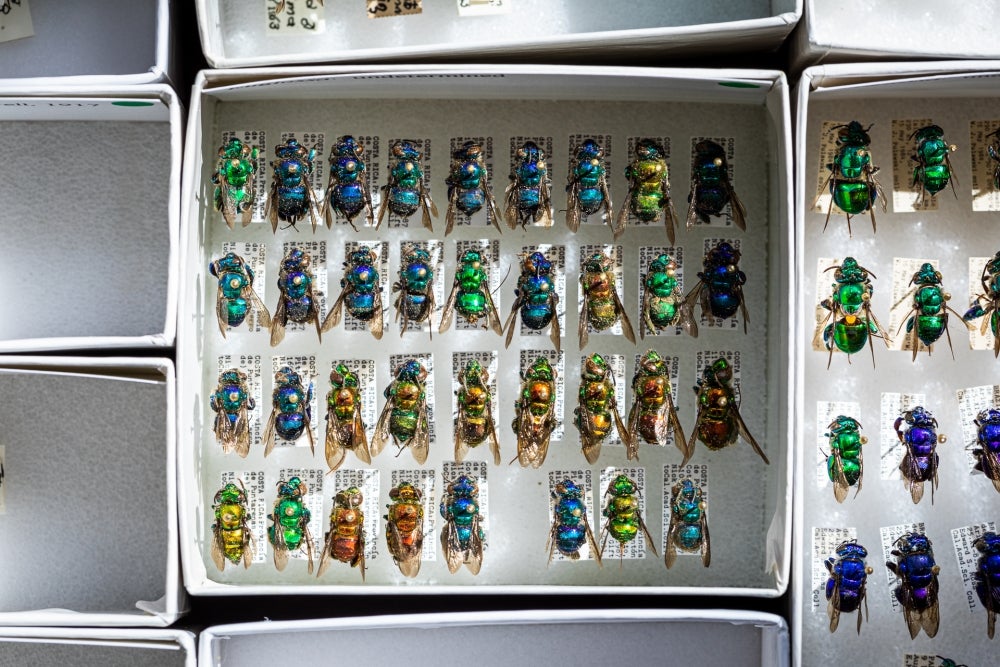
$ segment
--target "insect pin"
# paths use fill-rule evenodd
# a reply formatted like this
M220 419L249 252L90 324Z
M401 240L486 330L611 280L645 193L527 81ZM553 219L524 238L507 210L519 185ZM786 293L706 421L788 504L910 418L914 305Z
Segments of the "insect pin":
M617 227L613 214L613 206L607 182L607 170L605 165L603 148L593 139L588 138L577 147L568 178L566 223L568 228L575 233L579 230L581 219L585 216L594 214L602 210L612 228L613 235L616 240L625 229Z
M690 479L686 478L677 482L671 489L670 518L665 550L665 565L669 569L674 565L679 552L700 553L703 566L709 568L711 561L711 550L706 507L702 489Z
M364 552L366 540L364 522L364 513L361 508L363 501L363 495L357 487L352 486L336 493L330 516L330 528L326 535L322 554L316 577L322 577L333 560L348 564L359 569L364 582L366 569Z
M585 490L568 479L566 479L556 485L551 495L554 501L553 512L553 519L546 546L549 565L556 551L573 560L580 560L580 550L583 545L587 545L590 553L600 567L601 563L599 550L588 520L585 499Z
M613 327L615 323L620 321L625 338L634 344L636 340L632 326L617 290L614 269L614 263L604 252L597 252L583 263L579 280L583 299L582 311L579 318L578 333L581 350L585 348L589 339L589 330L591 326L595 331L602 332Z
M666 152L663 146L653 139L643 138L636 143L634 160L625 168L625 175L629 183L628 195L617 216L614 228L619 236L623 232L627 224L629 213L633 214L644 223L654 222L663 214L666 234L670 245L674 245L676 236L677 218L670 194L669 172L666 160Z
M238 215L244 227L250 224L257 195L255 175L257 171L259 149L243 142L236 138L232 138L219 149L216 169L211 178L216 187L214 191L214 205L216 210L221 212L228 227L233 230Z
M243 564L244 568L249 568L253 560L254 553L252 532L248 524L247 493L240 480L238 484L228 483L215 494L213 509L215 522L212 526L212 542L211 553L213 561L221 573L224 569L227 560L235 565Z
M857 121L852 121L846 125L836 126L832 129L837 131L837 148L832 162L825 165L831 173L823 187L829 187L831 198L824 225L824 232L828 225L834 204L846 214L849 236L852 235L851 222L852 216L869 212L874 234L876 228L875 205L880 204L884 214L887 210L887 200L876 176L880 168L872 164L870 126L866 129Z
M886 562L886 567L900 579L899 583L893 594L903 607L903 614L911 639L915 639L922 628L930 639L937 635L940 619L938 574L941 567L935 563L931 542L923 533L909 532L899 537L895 542L891 554L896 560Z
M452 232L458 213L471 217L486 205L490 220L498 232L502 232L499 222L501 216L494 199L482 146L476 141L467 141L453 152L449 175L447 179L449 204L446 214L446 236Z
M321 215L330 229L336 216L343 216L355 231L358 231L353 220L364 211L367 223L370 227L374 222L373 206L368 182L364 148L353 136L345 135L338 139L331 151L329 158L329 179Z
M255 401L251 395L248 376L236 367L220 372L217 387L210 397L210 408L216 413L212 430L225 453L234 452L244 458L248 455L250 448L249 412L255 408Z
M227 328L240 326L252 310L256 310L259 324L267 329L271 327L271 319L268 310L253 288L253 283L255 278L253 270L240 255L230 252L223 257L212 262L209 266L210 274L218 279L218 286L216 304L216 312L218 324L223 337L227 337Z
M276 160L270 162L273 172L271 189L265 205L264 218L270 221L273 232L277 231L279 220L287 223L297 230L296 223L309 216L314 233L318 223L318 218L316 196L312 189L309 179L314 169L313 161L317 153L315 149L307 149L291 137L286 142L275 147Z
M711 217L719 217L726 205L730 205L733 222L739 229L746 231L746 210L732 186L729 176L729 168L725 149L716 142L709 140L702 140L696 144L691 173L691 191L688 197L689 206L686 221L687 229L691 229L699 222L708 223Z

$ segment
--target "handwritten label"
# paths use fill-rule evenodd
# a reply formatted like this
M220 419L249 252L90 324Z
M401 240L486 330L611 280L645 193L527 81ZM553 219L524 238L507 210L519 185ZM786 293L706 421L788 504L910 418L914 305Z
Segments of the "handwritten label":
M367 10L367 18L372 19L399 16L413 15L422 13L422 0L366 0Z
M267 36L296 36L322 34L325 30L324 0L264 0L267 31Z
M0 0L0 42L6 42L33 36L34 32L29 7L29 0Z
M972 452L978 441L978 428L974 421L982 410L1000 407L1000 385L984 385L959 389L956 393L958 399L963 441L966 445L964 449L966 461L966 467L972 474L981 475L982 472L973 470L977 461Z

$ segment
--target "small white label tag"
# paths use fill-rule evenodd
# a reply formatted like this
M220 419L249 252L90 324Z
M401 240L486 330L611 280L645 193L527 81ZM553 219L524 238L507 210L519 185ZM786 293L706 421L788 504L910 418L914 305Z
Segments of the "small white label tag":
M903 657L902 667L941 667L942 664L937 655L925 654L905 654Z
M994 339L990 325L990 314L986 314L981 317L970 321L969 334L970 348L974 350L987 350L992 351L994 344ZM990 257L970 257L968 272L968 301L969 305L980 303L977 297L984 294L983 277L984 267L994 258ZM963 312L960 308L958 312Z
M268 36L299 36L324 33L325 29L325 19L324 0L264 0L265 12Z
M975 423L975 419L981 411L1000 406L1000 385L984 385L959 389L956 393L958 399L966 461L966 468L973 474L979 475L983 473L973 470L976 463L976 459L972 452L973 447L977 444L978 429Z
M502 14L510 13L512 0L457 0L457 5L459 16L466 17Z
M422 13L422 0L366 0L367 15L369 19L400 16L413 15Z
M29 0L0 0L0 43L34 36L34 32L29 7Z

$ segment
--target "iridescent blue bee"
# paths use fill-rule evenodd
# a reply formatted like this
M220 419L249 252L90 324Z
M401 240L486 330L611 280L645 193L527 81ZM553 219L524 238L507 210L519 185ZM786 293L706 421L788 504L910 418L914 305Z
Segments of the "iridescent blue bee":
M225 454L234 451L244 459L250 451L250 437L249 414L255 407L255 401L252 395L247 374L236 368L231 368L220 373L216 390L210 396L210 406L215 415L213 430Z
M364 158L364 148L351 135L344 135L338 139L331 151L329 158L330 174L322 214L328 228L332 227L336 214L345 217L354 230L358 231L353 221L363 210L366 214L367 223L370 227L374 222L373 208Z
M825 565L830 574L825 590L828 601L828 611L830 632L835 632L839 624L840 614L844 612L850 613L857 610L857 631L860 635L863 617L860 607L864 606L864 620L867 620L868 612L866 597L867 576L873 572L872 568L866 565L867 549L854 540L842 542L836 549L836 558L831 557L825 561Z
M313 163L317 150L304 148L295 138L289 138L286 143L274 147L277 159L271 162L273 171L272 186L265 207L264 217L271 222L272 230L276 232L279 220L286 222L294 228L297 222L309 215L314 232L318 221L316 198L309 180L314 168Z
M596 141L588 138L576 150L566 189L568 194L566 225L572 231L577 233L583 215L592 215L603 208L616 240L624 231L624 225L617 226L612 213L613 207L607 183L607 172L604 161L604 151Z
M393 292L400 292L394 304L397 311L396 319L402 321L400 331L401 337L408 329L411 321L419 325L429 318L435 307L433 284L434 273L430 254L425 249L411 245L405 245L401 252L401 264L398 281L393 285Z
M510 183L505 193L505 207L504 216L510 229L515 229L519 223L523 229L529 222L551 227L553 215L550 197L548 171L544 152L534 141L528 141L516 151L511 169Z
M348 311L355 318L368 323L369 332L377 339L381 339L383 332L383 318L380 277L377 269L378 257L368 246L362 246L350 253L344 265L344 276L340 282L342 290L323 323L322 331L326 332L339 324L345 304Z
M468 477L463 475L447 485L443 499L440 505L440 514L446 520L440 536L443 553L450 572L454 573L464 564L474 576L481 570L485 538L485 534L480 524L481 518L478 500L478 486Z
M210 263L209 270L212 276L218 278L218 286L216 308L217 321L222 335L226 337L228 327L238 327L244 322L251 309L256 309L260 325L266 328L272 326L269 312L253 288L254 272L244 259L236 253L228 253L223 257Z
M586 543L592 556L600 567L601 561L599 550L588 521L584 489L576 485L573 481L566 479L556 485L552 498L556 501L553 510L553 520L546 547L549 555L548 560L550 564L556 550L568 558L575 560L580 558L579 550Z
M977 428L976 448L972 452L976 460L975 469L984 473L987 478L991 480L996 490L1000 493L1000 410L990 408L980 412L974 421Z
M734 224L742 230L746 230L746 210L733 188L729 178L728 165L725 148L710 140L703 140L696 144L692 167L691 182L692 188L688 198L689 206L686 222L689 231L699 220L704 223L710 223L710 216L719 217L725 205L730 204Z
M271 324L271 345L276 346L284 339L286 325L288 321L307 324L311 322L315 324L317 333L321 341L321 330L318 312L318 302L314 294L313 287L314 278L310 270L311 258L309 254L297 248L292 248L281 261L277 283L281 294Z
M937 434L938 424L934 416L919 405L911 410L906 411L895 421L894 428L900 441L906 446L906 452L899 466L904 484L909 489L913 503L919 503L924 493L924 482L931 482L931 501L933 505L934 492L938 485L938 475L939 457L936 451L937 444L945 442L946 436ZM908 426L902 431L900 426L904 421Z
M1000 536L990 531L985 533L976 540L973 545L981 554L978 560L976 570L973 574L973 581L977 595L987 611L987 631L989 638L993 639L995 632L996 617L1000 607Z
M482 147L477 141L466 141L463 145L453 152L450 172L447 178L449 204L446 215L446 235L452 232L456 219L456 211L468 216L472 216L487 205L490 221L500 233L501 229L499 223L500 214L493 195Z
M746 334L749 318L743 293L743 286L747 280L746 274L739 269L740 251L727 242L723 241L719 243L706 254L703 261L703 271L697 273L699 281L684 298L685 306L689 319L693 320L692 310L694 302L700 303L703 314L709 314L714 318L728 319L740 311ZM693 327L689 330L692 336L697 336L697 329Z
M895 562L887 561L885 566L900 579L900 583L893 593L903 608L903 613L911 639L915 639L921 628L925 631L929 638L933 638L938 631L940 618L939 607L939 589L938 574L941 567L935 563L931 541L922 533L911 532L898 537L890 554L896 558Z
M305 431L307 435L311 450L315 452L314 438L311 427L311 403L313 395L313 386L311 382L305 388L301 375L286 365L279 369L274 376L275 387L272 393L272 402L273 408L263 435L265 457L269 455L275 446L275 434L288 441L296 441Z
M559 321L557 314L558 299L552 264L543 253L537 251L523 257L521 273L515 291L515 299L504 327L507 331L505 345L509 348L516 326L516 315L520 310L522 323L531 330L542 330L551 323L550 338L557 352L561 348Z
M690 553L701 552L703 567L709 567L711 560L710 534L708 528L706 506L701 488L695 485L691 479L682 479L671 489L670 521L666 541L665 564L668 569L675 563L679 550Z
M407 219L418 210L422 210L422 225L432 232L432 223L431 216L437 217L438 211L423 183L423 170L421 166L422 154L413 140L402 140L395 143L390 150L390 169L387 183L382 187L383 193L378 215L377 228L381 226L386 210Z

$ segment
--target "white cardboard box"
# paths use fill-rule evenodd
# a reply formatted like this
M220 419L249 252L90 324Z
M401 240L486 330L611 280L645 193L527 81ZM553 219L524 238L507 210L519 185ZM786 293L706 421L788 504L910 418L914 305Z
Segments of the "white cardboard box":
M996 30L1000 22L1000 7L990 0L940 4L923 0L885 0L875 3L865 0L843 0L835 3L824 0L805 0L804 13L791 39L792 69L796 71L814 64L870 60L891 60L945 58L1000 58L1000 47L996 38Z
M0 80L0 151L18 164L0 184L4 213L0 220L4 240L0 272L4 293L0 308L0 352L90 348L169 347L174 342L182 114L175 92L163 85L125 86L108 84L74 88L60 86L25 87L17 80Z
M786 588L790 502L788 433L791 347L787 344L790 273L788 126L784 76L777 72L615 68L442 66L405 69L375 68L360 74L342 69L268 70L202 73L194 88L185 172L185 270L178 343L181 512L186 585L193 594L243 594L436 592L477 593L489 590L541 593L630 592L777 596ZM624 448L607 444L597 466L586 466L571 419L580 372L574 307L581 245L610 243L611 235L603 224L584 224L576 236L569 233L560 214L552 228L531 227L499 236L502 273L525 244L550 243L566 245L566 281L560 421L546 464L539 472L506 465L516 449L510 427L520 365L518 350L551 349L547 339L523 337L508 351L493 332L408 333L402 340L388 312L389 332L374 346L369 335L336 328L318 346L315 332L292 330L278 349L269 348L267 332L233 331L224 342L214 318L216 284L205 268L228 241L252 242L265 251L264 275L254 286L271 311L278 295L274 283L283 242L323 242L327 262L314 268L328 300L340 279L344 242L377 238L391 246L386 289L397 273L399 240L442 240L442 219L433 235L414 227L353 232L345 224L311 233L308 222L274 235L265 222L231 232L212 208L214 158L225 131L264 133L269 155L282 132L324 132L327 147L342 133L380 137L384 147L395 134L425 136L440 147L456 136L489 133L495 148L494 188L499 192L509 167L507 140L520 134L552 137L553 205L565 210L564 190L571 132L612 133L611 191L624 200L625 137L667 135L673 140L674 196L683 217L692 136L734 136L734 183L749 211L749 234L717 225L677 231L689 282L697 274L707 237L739 238L750 277L746 292L751 314L751 333L704 326L700 339L667 334L636 347L615 336L593 335L587 352L620 353L630 380L635 356L652 347L679 358L675 390L684 427L693 424L696 353L727 350L741 354L745 419L772 458L767 468L745 443L711 455L700 447L693 463L708 464L713 566L705 569L696 557L685 557L669 572L659 556L615 564L615 547L608 547L603 570L592 561L547 563L545 543L550 524L548 471L578 471L592 476L592 527L600 531L601 467L626 465ZM383 522L369 536L368 581L363 587L357 571L336 563L321 581L307 574L305 563L295 559L283 573L275 571L264 531L279 475L304 467L323 477L323 399L333 356L375 361L377 409L382 410L391 354L432 352L437 366L432 403L448 416L453 393L449 380L454 351L471 350L497 353L497 423L504 465L488 465L489 499L481 498L490 534L482 573L450 575L435 548L416 581L403 579L385 551ZM306 445L279 447L265 460L258 435L269 415L275 354L316 357L314 418L320 450L314 458ZM259 561L247 570L230 567L220 574L210 560L212 498L230 472L251 486ZM209 399L223 366L258 367L253 445L248 459L223 455L214 437ZM664 451L644 450L646 521L662 554L663 467L681 462L672 444ZM422 469L435 473L433 500L426 508L425 545L435 545L442 520L437 515L445 463L452 459L451 418L438 418L430 458ZM624 236L623 298L628 312L638 311L638 248L667 245L662 226L629 229ZM384 513L393 470L417 468L408 452L394 459L390 450L373 460L382 487L365 511L376 520ZM456 239L498 238L479 216L444 240L444 286L453 276ZM326 474L322 496L313 497L313 537L322 540L337 477ZM448 150L442 147L432 154L430 192L444 210ZM513 289L510 281L494 296L503 315L511 307ZM369 168L385 169L385 149ZM761 391L762 378L776 391ZM358 468L352 457L344 468Z
M647 0L629 3L627 11L610 11L604 0L493 0L493 5L506 5L507 13L471 16L460 14L460 5L470 5L469 0L424 1L422 14L370 19L365 2L349 0L326 0L324 10L316 0L302 0L286 5L282 14L275 14L276 0L255 1L252 7L239 0L198 0L197 7L203 48L210 65L221 68L306 63L444 58L580 58L600 54L604 57L630 58L668 55L674 57L777 49L802 14L802 0L715 0L692 3L675 3ZM289 29L289 20L298 27ZM395 0L384 3L391 8Z
M0 625L168 626L185 611L177 552L174 367L169 359L109 357L98 358L5 356L0 359L0 407L2 472L0 483L0 528L3 559Z
M554 610L425 614L236 624L210 627L200 634L199 666L220 667L280 661L282 647L293 646L301 659L323 661L333 654L346 664L386 663L435 664L449 653L485 666L517 664L542 664L555 659L564 664L616 664L625 655L634 664L663 664L664 660L688 664L785 667L788 663L788 631L784 619L770 614L722 610Z
M997 110L1000 61L831 65L806 69L797 90L796 229L797 301L796 462L795 578L793 592L794 664L819 665L835 654L847 663L902 664L906 655L947 657L962 665L995 663L995 649L986 635L986 613L967 581L977 556L967 545L956 549L954 530L1000 519L1000 496L982 474L972 474L969 444L976 438L970 415L962 413L956 391L997 383L996 362L989 350L973 349L961 320L953 315L949 324L955 360L941 339L930 357L923 348L913 363L910 351L890 350L875 341L875 371L867 349L856 355L849 366L843 353L835 354L827 371L828 352L811 348L815 324L822 315L816 305L830 294L831 274L818 278L822 258L841 260L847 254L876 274L872 309L893 338L902 339L890 306L904 295L914 268L893 269L897 257L937 262L952 308L963 314L970 304L969 285L979 293L980 257L996 253L997 194L991 184L993 164L979 138L973 143L974 122L1000 120ZM888 198L888 213L876 209L877 235L873 233L867 212L852 219L853 239L848 236L844 214L834 207L825 234L826 198L818 212L812 207L829 172L819 151L833 135L824 136L822 123L845 123L854 120L870 128L872 163L880 167L878 178ZM922 521L940 567L940 632L932 640L921 634L911 642L902 613L893 609L881 529ZM932 411L948 441L938 446L940 483L932 506L929 488L919 505L913 503L896 469L902 452L893 425L899 413L892 402L895 393L916 394L913 401ZM836 634L829 632L823 560L835 555L819 528L855 529L858 542L868 548L868 619L857 636L855 614L842 614ZM835 502L821 450L829 453L824 402L853 401L866 436L863 488L855 499L853 488L842 505ZM937 195L934 210L910 211L917 194L910 189L913 143L894 121L930 121L944 128L946 140L959 148L951 156L957 195L947 189Z
M0 629L0 649L6 664L29 664L39 667L56 667L68 664L83 667L126 667L138 664L159 667L194 667L197 663L195 634L186 631L153 629L117 629L21 627Z
M16 78L21 86L65 86L125 85L167 83L173 79L174 57L171 35L171 0L96 0L85 2L65 2L61 0L20 0L13 4L9 13L0 15L0 26L11 29L14 21L20 26L24 14L29 14L33 35L5 42L0 31L0 78Z

